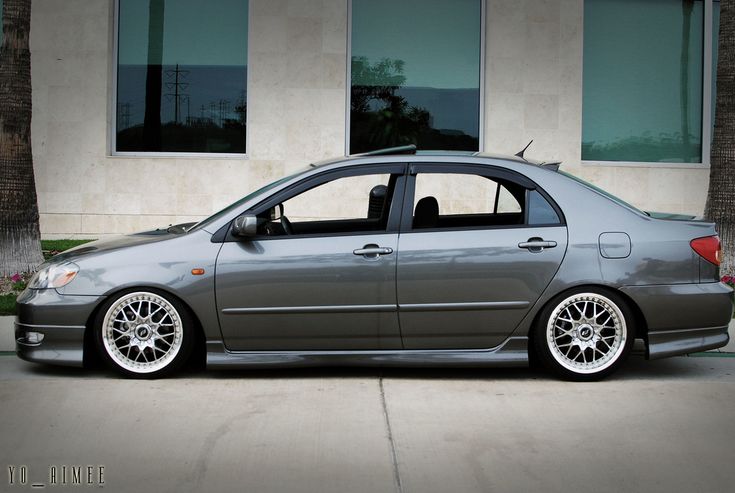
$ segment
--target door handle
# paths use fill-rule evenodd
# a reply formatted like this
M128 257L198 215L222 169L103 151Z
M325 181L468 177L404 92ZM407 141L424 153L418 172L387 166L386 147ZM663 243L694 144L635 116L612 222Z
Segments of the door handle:
M393 249L389 247L380 247L376 245L366 245L362 248L353 250L353 255L360 255L364 256L368 258L376 258L381 255L393 254Z
M529 238L529 241L519 243L518 246L520 248L527 249L532 252L539 252L546 248L553 248L557 246L557 242L553 241L546 241L541 238Z

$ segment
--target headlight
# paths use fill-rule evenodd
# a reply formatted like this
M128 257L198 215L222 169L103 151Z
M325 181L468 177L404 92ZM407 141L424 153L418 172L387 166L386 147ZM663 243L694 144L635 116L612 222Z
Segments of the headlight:
M36 273L29 282L28 288L35 289L60 288L70 283L75 278L80 268L75 264L71 262L60 264L54 264L47 266Z

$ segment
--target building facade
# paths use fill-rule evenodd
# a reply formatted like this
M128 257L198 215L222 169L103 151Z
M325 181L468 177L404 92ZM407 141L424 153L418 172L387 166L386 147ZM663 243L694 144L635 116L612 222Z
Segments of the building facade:
M643 209L701 214L705 204L715 88L713 82L719 2L708 0L67 0L33 0L31 35L33 106L32 140L43 237L99 237L201 219L256 188L321 159L415 141L421 149L479 150L513 154L534 140L526 155L537 159L563 162L562 167Z

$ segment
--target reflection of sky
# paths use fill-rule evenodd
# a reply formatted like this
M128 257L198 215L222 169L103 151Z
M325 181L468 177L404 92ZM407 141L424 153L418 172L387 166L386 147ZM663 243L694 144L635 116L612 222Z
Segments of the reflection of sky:
M481 0L352 0L352 57L367 57L372 64L384 58L403 60L405 64L406 85L415 87L458 88L462 89L479 87L480 38L481 20Z
M177 64L223 66L231 65L240 66L247 65L247 50L248 0L219 0L215 2L206 0L166 0L164 10L163 65ZM148 60L149 3L165 0L120 0L119 29L119 63L123 65L145 65Z
M221 118L240 119L235 107L246 98L247 67L242 66L194 66L184 65L179 67L179 83L180 104L179 123L185 123L188 117L210 119L219 125ZM136 65L132 66L120 65L118 69L118 124L120 129L142 124L144 119L145 105L146 66ZM173 84L175 80L174 70L176 66L163 66L163 83L161 105L162 123L173 121L175 113ZM226 101L221 108L220 101Z
M583 142L609 143L632 136L642 136L647 130L654 139L662 133L673 134L681 131L682 120L680 67L684 2L663 2L659 0L597 0L585 3L584 16L584 65ZM690 134L698 138L701 134L703 20L703 1L695 1L691 17L688 75L684 83L688 97Z

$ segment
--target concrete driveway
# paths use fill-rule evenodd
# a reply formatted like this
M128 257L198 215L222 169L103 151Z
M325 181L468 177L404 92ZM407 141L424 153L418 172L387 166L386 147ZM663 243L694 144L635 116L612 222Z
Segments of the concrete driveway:
M98 469L104 465L103 490L173 492L200 491L287 492L464 492L683 491L730 492L735 486L735 356L680 357L651 363L633 356L623 371L608 381L590 384L560 382L531 370L366 370L346 369L191 373L176 379L153 381L122 380L109 373L35 366L6 353L0 357L0 492L30 490L32 482L47 489L82 491L70 483L74 466L82 466L81 482L88 480L86 466L91 466L91 485L99 487ZM26 485L19 484L20 466L25 466ZM60 485L62 467L66 466L67 486ZM12 466L15 485L6 488ZM57 485L49 484L52 467Z

